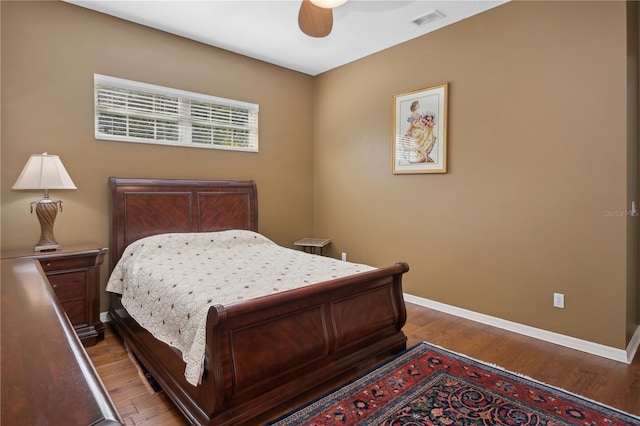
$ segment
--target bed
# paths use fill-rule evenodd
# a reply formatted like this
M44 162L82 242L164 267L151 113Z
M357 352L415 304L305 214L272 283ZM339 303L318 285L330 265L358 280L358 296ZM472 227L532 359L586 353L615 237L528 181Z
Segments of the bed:
M160 384L165 392L190 423L204 425L234 425L241 424L326 381L375 357L405 349L407 336L401 331L407 317L402 292L402 275L409 270L407 263L399 263L260 297L226 304L212 304L205 313L205 343L203 369L195 386L185 375L185 362L180 351L156 338L136 322L122 304L121 295L111 293L110 323L130 349ZM257 187L254 181L217 181L109 178L112 214L110 271L114 270L124 252L133 243L160 234L216 233L222 235L231 230L258 233Z

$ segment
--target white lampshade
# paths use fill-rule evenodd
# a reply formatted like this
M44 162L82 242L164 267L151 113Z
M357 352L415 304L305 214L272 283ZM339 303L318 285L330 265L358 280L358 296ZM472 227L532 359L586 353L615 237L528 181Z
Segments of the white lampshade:
M46 153L31 155L27 163L12 188L18 190L41 189L47 190L52 189L77 189L77 188L57 155L49 155Z
M342 5L342 4L346 3L347 0L310 0L313 4L319 7L324 8L330 9L335 8Z

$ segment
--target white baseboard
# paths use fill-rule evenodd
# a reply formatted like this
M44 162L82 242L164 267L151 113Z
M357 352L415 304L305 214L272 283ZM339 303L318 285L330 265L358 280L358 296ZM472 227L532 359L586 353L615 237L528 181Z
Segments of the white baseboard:
M532 327L449 305L405 293L403 298L408 302L478 322L520 334L603 357L630 364L640 346L640 327L637 327L635 332L630 341L626 350L611 347ZM107 312L100 312L100 320L104 323L109 323Z
M434 301L405 293L404 298L408 302L492 326L527 336L585 352L629 364L631 363L640 344L640 327L637 327L635 332L626 350L615 348L549 331L528 326L453 306Z

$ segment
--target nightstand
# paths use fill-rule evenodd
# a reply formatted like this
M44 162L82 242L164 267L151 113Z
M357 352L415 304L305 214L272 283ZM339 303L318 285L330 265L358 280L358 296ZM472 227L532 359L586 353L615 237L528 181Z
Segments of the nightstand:
M96 244L84 244L64 247L58 250L45 252L34 252L30 249L3 251L1 255L2 259L19 258L29 258L38 260L48 279L60 303L84 346L91 346L103 339L105 326L100 320L100 267L108 249Z
M304 251L313 254L317 254L321 255L324 247L331 243L331 240L326 238L304 238L293 243L297 246L302 246Z

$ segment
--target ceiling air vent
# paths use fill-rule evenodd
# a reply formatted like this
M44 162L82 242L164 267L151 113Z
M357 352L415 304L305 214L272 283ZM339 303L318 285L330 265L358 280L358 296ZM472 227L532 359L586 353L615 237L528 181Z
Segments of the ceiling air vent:
M417 26L424 25L445 17L443 13L437 10L433 10L425 14L410 20L409 22L413 23Z

